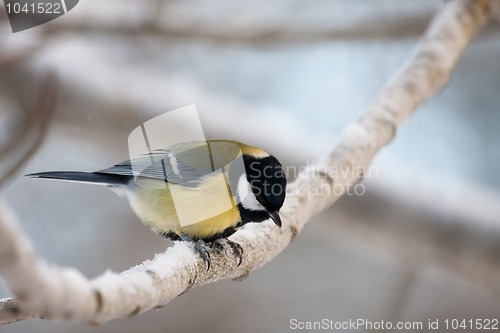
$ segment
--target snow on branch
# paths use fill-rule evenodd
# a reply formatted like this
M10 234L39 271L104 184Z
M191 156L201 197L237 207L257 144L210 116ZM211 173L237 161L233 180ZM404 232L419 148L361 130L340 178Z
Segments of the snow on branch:
M358 119L346 129L331 154L305 169L289 187L285 204L281 212L283 226L280 230L268 221L260 224L249 224L232 236L231 240L240 244L244 252L242 264L237 268L238 259L225 241L221 241L209 250L212 261L210 270L206 271L206 266L194 251L191 244L179 242L154 258L121 273L108 272L90 281L75 269L55 267L47 264L36 256L29 242L18 228L15 215L4 203L0 211L0 272L16 299L0 299L0 324L33 317L99 324L115 318L132 316L166 304L177 296L195 287L222 279L242 279L252 271L264 265L284 250L303 228L311 217L335 202L339 197L363 178L363 172L377 152L391 141L397 129L419 105L438 91L444 86L461 55L474 36L488 19L492 3L500 0L457 0L448 2L435 18L407 63L403 68L380 92L362 113Z

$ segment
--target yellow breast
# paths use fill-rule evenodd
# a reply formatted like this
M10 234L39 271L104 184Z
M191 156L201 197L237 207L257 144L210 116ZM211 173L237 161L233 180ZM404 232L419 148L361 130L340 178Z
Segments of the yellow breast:
M157 233L162 234L172 232L177 234L181 233L191 238L209 238L214 235L222 232L229 227L234 227L241 219L238 209L233 198L228 190L222 174L215 174L204 181L202 185L195 187L186 187L175 184L166 183L159 180L148 179L140 181L134 195L129 198L132 207L142 221Z

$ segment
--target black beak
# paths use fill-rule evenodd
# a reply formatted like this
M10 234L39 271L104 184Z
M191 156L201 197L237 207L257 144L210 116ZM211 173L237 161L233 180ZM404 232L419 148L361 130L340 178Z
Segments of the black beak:
M266 212L270 215L269 216L274 222L277 226L281 228L282 224L282 222L279 214L278 211L268 211Z

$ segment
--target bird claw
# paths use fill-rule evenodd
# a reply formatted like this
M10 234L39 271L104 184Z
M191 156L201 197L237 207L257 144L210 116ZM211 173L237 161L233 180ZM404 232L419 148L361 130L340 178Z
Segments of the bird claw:
M204 242L196 241L187 236L182 234L177 234L182 241L186 241L192 243L194 247L194 249L198 254L207 266L207 272L211 266L211 262L210 255L205 246L207 245ZM241 265L243 257L243 250L241 245L228 239L225 239L227 243L231 248L233 252L239 259L237 266L238 267ZM223 245L217 242L211 243L218 247Z
M207 271L210 269L211 265L210 257L209 253L205 247L204 248L205 243L203 243L203 246L199 241L195 241L189 237L183 234L178 234L179 238L183 241L185 241L193 244L194 245L194 249L198 254L207 266Z
M232 241L228 239L225 239L232 249L233 253L238 257L239 261L237 265L238 268L242 262L243 249L242 248L240 244Z
M194 249L199 255L207 266L207 271L210 269L211 265L210 255L206 248L199 243L200 242L195 242L194 245Z

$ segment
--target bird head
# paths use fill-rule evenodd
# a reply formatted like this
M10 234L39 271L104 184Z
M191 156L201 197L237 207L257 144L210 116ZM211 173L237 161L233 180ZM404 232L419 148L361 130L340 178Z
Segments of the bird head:
M271 218L277 226L281 227L282 223L280 218L279 211L283 204L285 199L286 189L286 177L281 163L273 156L264 152L260 154L243 154L243 159L245 166L246 174L241 175L238 184L238 196L242 220L244 222L260 222Z

